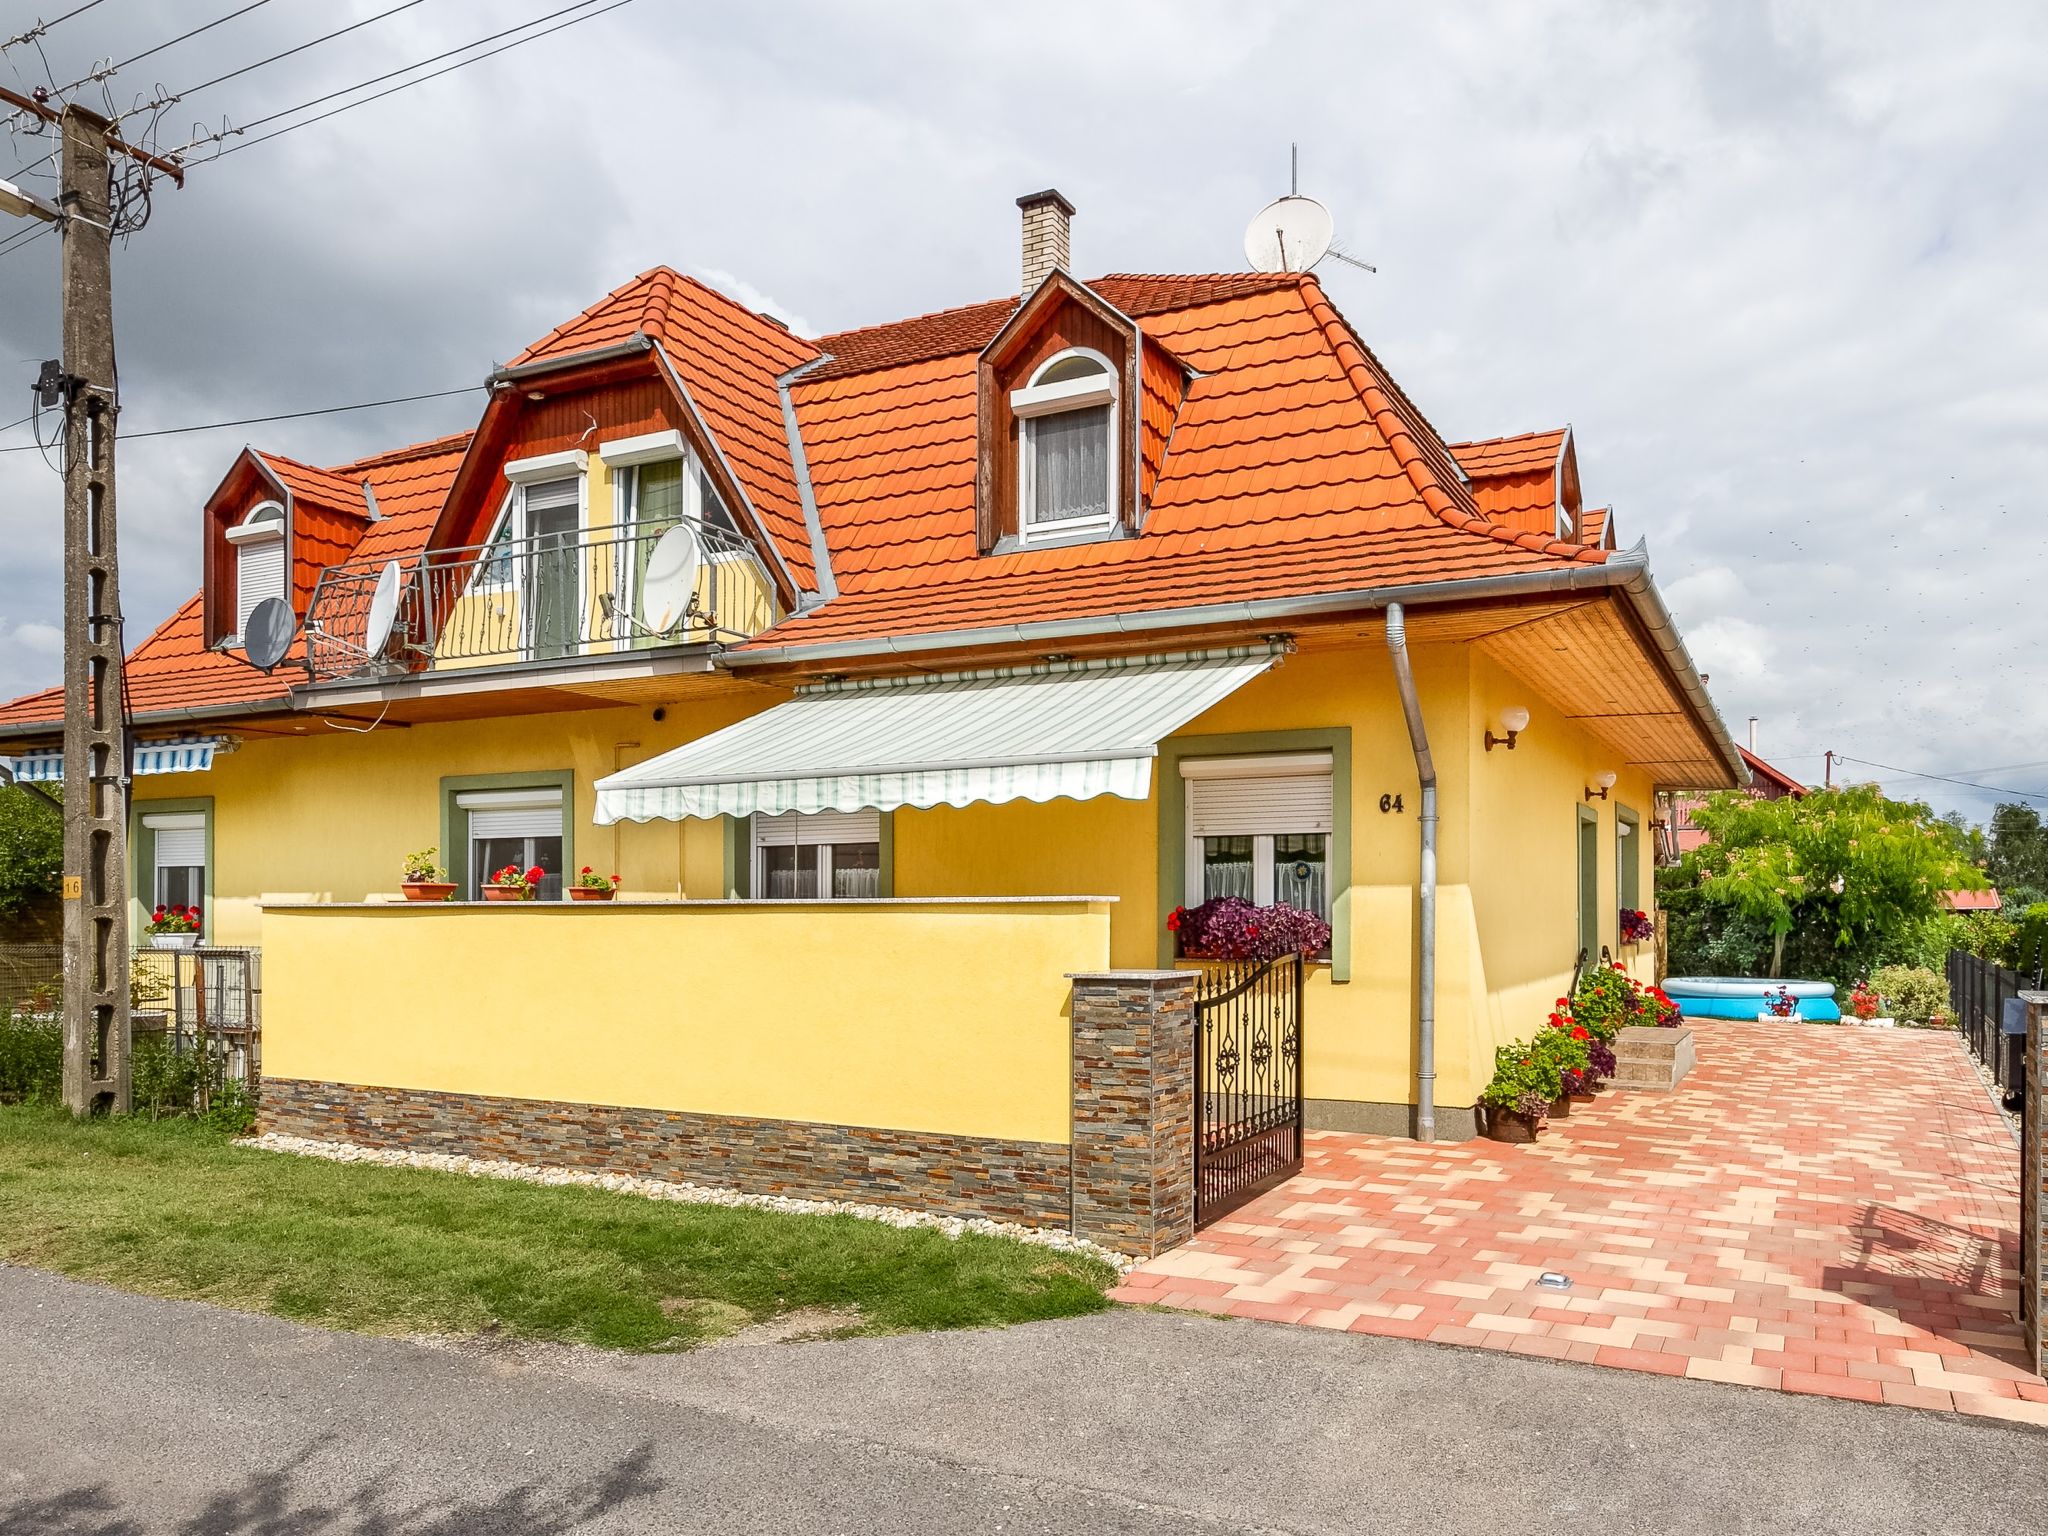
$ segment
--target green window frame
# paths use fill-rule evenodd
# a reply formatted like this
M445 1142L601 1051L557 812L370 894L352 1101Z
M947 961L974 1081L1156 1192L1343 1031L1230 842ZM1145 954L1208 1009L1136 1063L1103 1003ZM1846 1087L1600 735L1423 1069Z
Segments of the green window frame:
M1576 807L1578 909L1578 944L1585 953L1589 965L1597 961L1599 952L1599 818L1596 810L1586 804Z
M449 873L456 876L459 898L470 901L481 899L470 868L469 812L457 804L457 795L471 791L557 788L562 797L563 876L565 885L572 880L577 869L575 843L577 816L573 770L445 776L440 779L440 862Z
M201 813L205 819L205 885L202 900L201 940L211 943L214 937L218 874L215 847L216 825L214 796L203 796L131 801L128 832L130 872L130 945L140 942L153 909L155 884L155 835L143 822L144 815Z
M1331 758L1332 830L1330 839L1331 981L1348 982L1351 976L1350 893L1353 875L1351 801L1351 728L1333 728L1173 737L1160 743L1154 768L1158 809L1158 882L1159 918L1157 949L1161 966L1174 966L1173 937L1164 927L1165 916L1182 903L1186 885L1187 834L1185 782L1179 769L1183 759L1242 756L1266 756L1297 752L1327 752Z
M1616 809L1616 881L1617 905L1619 909L1642 910L1641 862L1642 858L1642 825L1640 815L1630 807L1618 805Z

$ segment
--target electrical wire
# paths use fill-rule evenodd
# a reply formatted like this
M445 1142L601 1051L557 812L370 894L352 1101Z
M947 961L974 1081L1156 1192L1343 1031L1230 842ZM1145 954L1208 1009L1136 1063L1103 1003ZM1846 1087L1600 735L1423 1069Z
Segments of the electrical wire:
M481 62L498 54L583 22L589 21L632 2L632 0L612 0L608 3L581 15L573 16L541 31L529 33L497 47L396 85L299 121L253 138L247 138L223 148L215 158L238 152L304 127L309 126L358 107L464 67ZM311 102L307 102L256 121L265 122L292 115L316 104L318 100L328 100L337 95L344 95L375 82L366 81ZM194 143L216 142L244 133L250 124L241 129L204 137ZM564 14L563 10L532 19L506 31L518 31ZM491 39L485 38L448 52L463 52ZM564 9L568 11L582 10L595 0L579 0L579 4ZM421 67L428 60L391 73L402 74ZM502 32L493 36L505 36ZM387 75L378 78L391 78Z
M32 228L17 232L4 240L0 240L0 256L20 249L50 231L55 225L44 223L39 223Z
M120 440L125 444L141 439L346 413L392 405L453 397L468 394L485 392L487 386L474 385L450 390L383 399L346 405L247 418L192 424L170 428L122 434ZM27 452L32 445L0 446L0 453Z
M1988 784L1945 775L1919 772L1856 757L1837 752L1834 759L1839 763L1852 763L1880 769L1891 775L1921 780L1931 780L2011 796L2017 799L2048 799L2048 791L2036 792L2019 790L2005 786Z
M103 81L127 67L164 51L182 42L233 20L269 2L269 0L250 0L250 2L229 13L103 69L96 69L66 85L58 88L52 94L60 96L80 85L96 80Z
M47 22L41 21L24 33L0 43L0 53L19 44L35 41L55 27L84 12L93 8L102 0L85 0L85 2Z
M199 92L295 55L423 3L425 0L404 0L398 5L260 60L173 93L163 96L130 111L124 117L143 111L165 108Z

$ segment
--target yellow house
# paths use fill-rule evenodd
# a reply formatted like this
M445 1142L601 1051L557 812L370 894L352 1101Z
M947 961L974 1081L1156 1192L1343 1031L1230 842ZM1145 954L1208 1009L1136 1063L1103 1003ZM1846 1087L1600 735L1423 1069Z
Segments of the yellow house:
M200 904L208 943L263 951L267 1090L306 1122L544 1154L577 1116L629 1141L643 1116L691 1117L693 1169L792 1124L813 1151L886 1129L940 1159L984 1143L1014 1150L1020 1189L1075 1139L1066 976L1175 967L1171 912L1225 894L1316 911L1333 935L1308 965L1300 1022L1301 1093L1308 1126L1466 1137L1498 1043L1530 1034L1578 965L1608 952L1648 980L1649 950L1621 942L1617 913L1651 904L1651 810L1658 791L1732 786L1746 775L1636 548L1617 550L1611 517L1583 505L1569 432L1447 444L1306 274L1071 277L1064 198L1029 197L1020 295L811 340L667 268L640 275L499 368L475 431L324 469L245 449L202 511L204 587L128 659L137 746L129 846L137 922L158 902ZM0 709L0 746L24 778L52 777L62 701L53 690ZM431 845L458 891L443 907L398 904L401 861ZM470 1099L512 1103L540 1130L457 1136L435 1117ZM502 867L541 870L537 901L508 912L472 905ZM619 894L605 905L565 901L584 867Z

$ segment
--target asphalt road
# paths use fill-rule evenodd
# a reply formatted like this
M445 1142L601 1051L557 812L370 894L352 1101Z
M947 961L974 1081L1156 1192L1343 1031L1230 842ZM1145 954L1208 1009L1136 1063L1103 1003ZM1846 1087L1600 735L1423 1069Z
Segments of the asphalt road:
M1396 1341L1136 1311L996 1332L717 1349L684 1356L618 1357L562 1348L448 1348L322 1332L271 1319L126 1295L0 1267L0 1535L186 1533L707 1532L1158 1533L1352 1531L1504 1532L2004 1532L2048 1529L2048 1433L1979 1421Z

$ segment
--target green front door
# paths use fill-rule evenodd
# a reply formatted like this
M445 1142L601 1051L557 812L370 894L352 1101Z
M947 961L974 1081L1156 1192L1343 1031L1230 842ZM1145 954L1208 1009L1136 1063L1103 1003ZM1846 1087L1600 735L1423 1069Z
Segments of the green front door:
M1597 812L1591 806L1581 805L1577 810L1578 940L1589 964L1597 960L1599 943L1598 903L1599 893L1599 828Z

